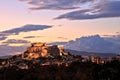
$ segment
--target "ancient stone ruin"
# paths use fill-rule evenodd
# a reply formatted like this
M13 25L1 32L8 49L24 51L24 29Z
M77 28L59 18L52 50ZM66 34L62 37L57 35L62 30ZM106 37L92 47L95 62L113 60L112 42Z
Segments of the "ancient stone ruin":
M29 46L24 53L24 55L22 55L28 59L31 59L36 58L34 59L41 57L55 57L65 55L67 55L67 53L65 52L60 48L56 45L50 46L46 45L46 43L42 43L41 42L37 43L32 43L30 48Z

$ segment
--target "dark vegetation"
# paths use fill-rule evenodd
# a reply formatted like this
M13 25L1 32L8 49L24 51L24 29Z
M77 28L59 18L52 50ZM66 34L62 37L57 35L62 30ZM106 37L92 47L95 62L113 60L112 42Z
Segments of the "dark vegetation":
M59 65L61 66L56 65L42 66L41 66L38 64L31 64L29 65L29 69L25 70L17 68L19 67L14 66L0 69L0 80L120 80L120 62L116 61L112 61L112 62L104 64L98 64L90 62L80 63L82 62L74 62L70 64L70 65L66 67L65 65Z

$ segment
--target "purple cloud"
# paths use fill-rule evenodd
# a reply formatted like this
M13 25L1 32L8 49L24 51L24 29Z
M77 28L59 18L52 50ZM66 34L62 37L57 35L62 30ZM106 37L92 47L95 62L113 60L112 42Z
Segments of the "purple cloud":
M80 4L81 5L85 3L96 1L97 0L18 0L21 1L27 2L27 3L32 5L33 6L29 8L32 10L37 10L44 9L57 10L63 10L76 9L80 8Z
M98 35L92 35L94 36L89 36L77 38L74 40L68 42L64 45L64 49L68 49L72 50L81 51L93 52L108 53L118 53L116 54L120 53L120 44L116 41L111 39L115 39L113 38L107 38L107 39ZM120 43L120 40L119 41Z
M54 19L61 19L65 18L71 20L81 20L90 19L105 18L116 17L120 17L120 1L109 1L105 3L104 4L103 6L99 6L99 5L94 7L93 9L79 10L67 13L59 16Z
M19 28L15 28L10 30L7 30L0 33L11 34L19 34L21 32L28 32L33 31L42 30L47 28L51 28L51 26L43 25L36 25L29 24L25 25Z
M25 36L27 37L23 37L27 39L28 38L37 38L46 37L44 36Z
M0 40L4 40L8 37L1 36L0 35Z
M19 39L8 39L7 41L3 42L2 43L0 46L0 56L13 55L24 52L26 48L30 45L30 41ZM13 44L22 44L18 46L10 46Z
M22 32L28 32L32 31L43 30L49 28L53 27L52 26L42 25L38 25L29 24L22 26L22 27L10 29L11 30L7 30L0 32L0 40L3 40L7 38L7 36L12 35L17 35Z
M4 45L0 45L0 56L1 56L14 55L18 53L19 51L19 53L23 53L28 46L24 45L25 46L12 46Z
M2 43L12 44L10 43L17 43L15 44L20 43L22 43L20 44L25 43L30 43L30 41L19 39L10 39L5 42Z
M31 5L33 6L29 8L32 10L40 10L42 9L47 10L45 9L50 10L74 10L74 11L63 14L55 18L56 19L62 19L77 20L95 19L102 18L120 17L120 0L20 0L18 1L26 2Z

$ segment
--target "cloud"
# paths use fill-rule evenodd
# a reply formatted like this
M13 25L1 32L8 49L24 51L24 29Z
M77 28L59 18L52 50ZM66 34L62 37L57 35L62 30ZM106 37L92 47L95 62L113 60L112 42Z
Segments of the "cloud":
M0 32L1 40L2 40L6 39L8 37L6 36L13 35L17 35L22 32L28 32L32 31L43 30L49 28L53 27L52 26L42 25L38 25L28 24L26 25L25 25L21 27L8 30ZM6 38L5 38L5 37L6 37Z
M5 42L2 43L8 43L9 44L14 43L18 44L16 43L30 43L30 41L18 39L10 39Z
M4 40L8 37L1 36L0 35L0 40Z
M119 34L117 35L103 35L104 39L109 41L110 42L117 43L115 44L120 44L120 35Z
M25 36L27 37L23 37L27 39L28 38L37 38L46 37L44 36Z
M116 38L120 37L120 35L101 35L104 37Z
M63 40L67 40L67 38L63 37L56 37L59 39Z
M24 52L26 48L30 46L30 42L26 40L16 39L10 39L6 41L1 43L0 48L0 56L13 55L18 54L18 51L20 53Z
M56 10L63 10L76 9L80 8L80 5L84 3L95 1L96 0L18 0L20 1L27 2L27 3L32 5L34 7L30 7L31 10L39 10L43 9Z
M97 6L92 7L94 8L80 10L74 11L67 13L66 13L55 18L56 19L61 19L65 18L71 20L81 20L90 19L105 18L116 17L120 17L120 7L119 9L120 5L120 1L108 1L103 4L100 4L100 6L98 2L98 4L95 5Z
M120 32L115 32L118 34L120 34Z
M56 19L62 19L77 20L95 19L102 18L120 17L120 0L19 0L19 1L25 2L33 6L28 9L35 10L40 10L42 9L47 10L45 9L50 10L72 10L72 12L67 12L69 13L62 14L55 18Z
M15 28L10 30L7 30L0 33L3 34L7 34L5 35L13 34L17 35L18 34L21 32L28 32L33 31L42 30L48 28L52 27L51 26L43 25L36 25L29 24L25 25L19 28Z
M81 37L71 41L67 42L64 46L65 49L67 49L79 51L93 52L106 53L120 53L120 44L119 44L114 41L115 42L111 41L109 40L111 39L106 39L102 37L99 36L99 35L95 35L93 36Z
M49 45L64 45L68 42L52 42L50 43L46 43Z
M22 52L21 53L25 51L25 49L29 46L23 45L25 46L12 46L4 45L0 45L0 56L13 55L14 55L18 52Z
M25 36L27 37L23 37L26 38L36 38L36 36Z

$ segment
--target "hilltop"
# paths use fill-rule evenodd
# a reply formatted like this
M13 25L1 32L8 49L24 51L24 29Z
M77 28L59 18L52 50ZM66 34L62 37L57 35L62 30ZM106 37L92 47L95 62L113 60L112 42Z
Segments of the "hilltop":
M53 58L60 56L66 56L69 54L66 52L61 48L56 45L53 45L49 46L51 45L46 45L46 43L40 43L42 42L37 43L32 43L30 48L29 46L23 54L22 57L26 58L27 59L40 58L40 57L44 58L42 57L46 58L50 57L48 58L53 57L55 57Z

